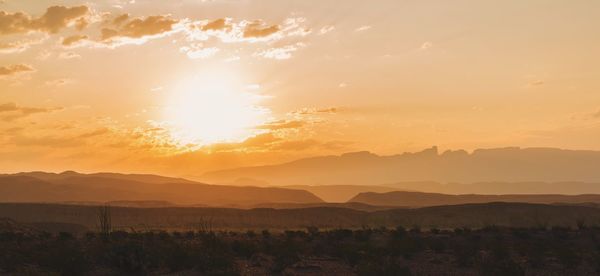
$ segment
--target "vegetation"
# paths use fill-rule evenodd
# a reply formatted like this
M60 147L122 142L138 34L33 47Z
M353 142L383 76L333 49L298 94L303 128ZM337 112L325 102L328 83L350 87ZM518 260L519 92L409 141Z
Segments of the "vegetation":
M319 207L288 209L259 208L255 209L175 207L163 208L136 208L110 206L111 230L129 231L133 228L137 231L161 230L178 231L201 230L249 230L260 231L264 229L279 230L304 229L308 226L314 226L323 229L332 229L341 228L356 229L364 227L378 228L382 227L393 228L399 225L409 228L419 224L423 229L434 228L453 229L459 227L481 228L490 225L509 227L544 227L556 225L565 227L600 226L600 208L587 206L557 205L514 203L486 203L407 209L395 209L366 211L335 207ZM101 223L98 219L99 206L90 206L32 203L0 203L0 216L26 223L35 224L36 228L50 232L64 232L81 233L99 229Z
M435 275L451 274L474 275L532 275L560 274L583 275L600 273L600 228L595 227L509 228L491 225L480 229L458 228L451 230L435 229L423 230L416 225L408 229L400 226L394 229L378 228L320 230L315 227L300 231L210 231L206 226L198 231L178 232L151 231L137 232L113 231L103 238L103 232L89 232L82 235L73 235L65 232L53 233L15 230L0 232L0 273L80 275L89 274L150 274L181 273L213 275L270 275L274 274L295 275L312 272L330 275Z

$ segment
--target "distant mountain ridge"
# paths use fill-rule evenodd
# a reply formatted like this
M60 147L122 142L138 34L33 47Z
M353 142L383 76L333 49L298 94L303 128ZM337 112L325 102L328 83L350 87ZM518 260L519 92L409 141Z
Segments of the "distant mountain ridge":
M71 177L90 178L98 177L105 178L109 178L142 182L147 183L159 184L170 183L197 183L188 179L169 177L150 174L126 174L106 172L94 173L86 174L73 171L66 171L59 173L53 173L37 171L31 172L23 172L12 174L0 174L0 177L5 176L25 176L34 177L42 180L49 181L64 179Z
M418 182L406 182L394 183L381 185L399 191L413 191L448 194L541 194L546 194L550 193L555 194L575 195L584 194L600 194L600 183L568 182L500 182L496 181L492 182L460 183L441 183L429 181L422 181ZM368 191L371 192L379 192L377 191Z
M362 186L356 185L321 185L317 186L303 185L293 185L291 186L281 186L284 188L299 189L308 191L314 194L327 202L334 203L344 203L346 202L358 194L364 192L387 192L399 190L392 187L377 186L373 185L370 186L366 185Z
M468 204L476 204L496 202L528 203L543 204L552 204L556 203L567 204L596 203L600 203L600 195L595 194L573 195L540 194L532 195L519 194L493 195L468 194L460 195L453 195L434 193L396 191L384 193L372 193L374 192L361 193L347 202L352 203L359 203L376 206L420 207Z
M233 205L242 206L269 203L296 203L300 204L323 203L321 199L307 191L301 190L278 188L226 186L205 184L177 178L173 178L151 175L130 175L110 173L90 174L82 174L74 172L67 172L59 174L35 172L7 175L0 175L0 202L120 202L141 201L161 201L184 205L223 206Z
M202 180L209 182L231 182L237 179L254 179L258 181L265 181L275 186L304 185L383 185L388 183L424 181L469 183L482 182L581 182L600 183L600 151L568 150L549 148L521 148L515 147L491 149L479 149L469 153L463 150L439 152L437 146L420 152L385 156L381 156L366 152L349 153L338 156L327 156L308 158L278 165L248 167L210 172L203 175Z

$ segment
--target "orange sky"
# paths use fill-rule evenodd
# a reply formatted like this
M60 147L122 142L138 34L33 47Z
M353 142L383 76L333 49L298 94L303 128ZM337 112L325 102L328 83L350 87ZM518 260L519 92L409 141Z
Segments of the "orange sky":
M130 0L80 1L0 0L0 170L8 172L37 170L128 171L194 176L213 169L284 162L302 157L365 150L386 154L419 150L436 144L442 149L467 149L514 146L600 150L600 35L600 1L413 1L393 0L371 1L299 1L172 0L168 1Z

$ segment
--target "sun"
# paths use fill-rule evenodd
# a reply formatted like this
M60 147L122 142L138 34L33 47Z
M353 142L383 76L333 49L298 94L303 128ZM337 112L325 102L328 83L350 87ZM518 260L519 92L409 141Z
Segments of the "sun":
M235 75L225 73L204 74L184 80L170 91L164 111L164 122L169 130L172 141L182 145L205 145L219 143L239 142L256 134L256 127L264 123L270 112L267 108L260 106L260 102L266 97L255 94L248 86L240 85ZM252 89L257 88L252 85Z

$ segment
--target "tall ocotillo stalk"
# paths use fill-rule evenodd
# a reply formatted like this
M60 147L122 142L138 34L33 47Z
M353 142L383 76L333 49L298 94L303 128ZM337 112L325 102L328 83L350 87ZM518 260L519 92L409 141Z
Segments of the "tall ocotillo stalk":
M106 205L104 206L99 207L97 216L99 225L98 226L100 233L103 237L107 238L110 234L112 230L111 212L110 207L111 206Z

